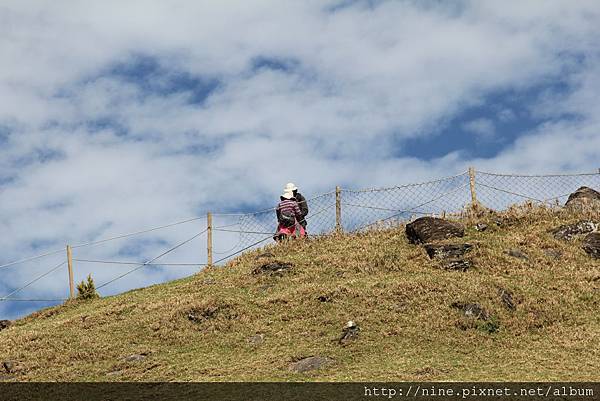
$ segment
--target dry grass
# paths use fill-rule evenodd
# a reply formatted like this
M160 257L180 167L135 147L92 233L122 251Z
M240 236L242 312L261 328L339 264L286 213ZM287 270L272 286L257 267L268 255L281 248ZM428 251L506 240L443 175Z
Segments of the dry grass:
M267 247L241 256L223 268L210 268L190 278L102 299L72 303L33 314L0 333L0 359L17 361L21 368L11 380L34 381L275 381L482 380L581 380L596 381L600 379L600 314L600 263L581 251L581 239L570 242L556 241L548 230L589 216L523 205L500 215L479 210L461 218L467 228L464 240L475 245L470 255L475 267L466 272L443 271L420 247L407 244L402 227L352 235L335 235ZM485 324L466 317L450 305L455 302L477 302L489 312L500 330L492 334ZM299 374L288 370L292 362L311 355L327 356L335 362L323 369ZM355 320L361 328L359 339L342 346L336 342L346 321ZM252 273L257 266L272 261L290 262L294 267L282 273ZM500 295L501 289L512 292L516 308L513 312L503 305ZM505 251L516 247L528 255L527 261L508 255ZM477 232L472 226L481 221L490 227L484 232ZM248 340L256 334L264 334L264 342L256 344ZM558 260L546 254L548 248L563 254ZM145 355L140 361L126 360L132 354ZM256 258L267 250L272 256Z

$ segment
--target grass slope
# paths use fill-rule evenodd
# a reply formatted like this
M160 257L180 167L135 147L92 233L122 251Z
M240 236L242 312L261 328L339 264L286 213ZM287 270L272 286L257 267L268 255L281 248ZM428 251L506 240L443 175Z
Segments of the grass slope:
M568 242L553 239L548 230L561 224L579 221L582 216L556 211L524 207L504 214L506 224L495 226L494 215L464 218L466 237L456 242L468 241L476 246L471 252L476 267L467 272L443 271L427 257L422 247L408 244L402 227L352 235L330 236L268 247L245 254L222 268L211 268L189 278L92 301L70 303L33 314L0 333L0 359L16 361L21 370L3 379L25 381L292 381L493 380L600 380L600 263L581 251L581 239ZM477 302L490 312L499 324L499 331L494 334L449 306L456 301ZM288 365L301 358L315 355L328 357L334 361L320 370L293 374ZM293 263L293 269L280 275L252 274L254 268L272 260ZM342 346L336 342L346 321L355 320L361 328L359 339ZM504 307L498 293L499 287L512 291L518 304L514 312ZM528 261L510 256L504 251L517 247L530 256ZM489 230L480 233L472 228L475 222L488 222ZM253 344L247 340L258 333L265 335L262 344ZM558 260L543 251L550 248L563 253ZM125 358L133 354L147 354L142 360L129 361ZM200 319L195 323L188 318L190 311ZM267 250L274 256L256 258Z

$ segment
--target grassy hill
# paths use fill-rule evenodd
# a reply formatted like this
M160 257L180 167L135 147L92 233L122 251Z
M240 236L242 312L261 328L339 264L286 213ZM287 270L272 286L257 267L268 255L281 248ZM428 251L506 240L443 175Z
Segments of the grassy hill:
M360 234L335 235L267 247L243 255L223 267L207 269L192 277L97 300L73 302L38 312L15 322L13 326L0 332L0 360L14 362L14 373L2 375L3 380L34 381L290 381L493 380L600 380L600 263L583 252L580 239L564 241L554 239L549 230L562 224L575 222L585 216L559 211L523 207L505 213L461 218L466 227L466 237L446 242L474 244L470 256L475 266L466 272L441 270L438 262L429 259L422 247L407 243L403 226ZM290 370L291 363L310 356L328 357L329 363L320 369L299 373ZM477 303L491 315L487 321L469 317L451 305L456 302ZM353 320L361 327L358 338L341 345L338 340L347 321ZM292 267L280 273L254 273L259 266L276 261L289 263ZM510 310L502 300L501 293L511 293L516 309ZM473 229L476 222L486 222L489 227L484 233ZM516 247L529 258L511 256L507 251ZM500 216L502 225L494 223Z

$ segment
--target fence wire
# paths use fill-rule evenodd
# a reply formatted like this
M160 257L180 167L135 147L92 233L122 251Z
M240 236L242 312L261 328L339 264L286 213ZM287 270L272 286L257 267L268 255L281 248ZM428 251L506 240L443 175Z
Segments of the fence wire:
M523 203L529 201L540 204L555 205L564 205L570 194L582 186L586 186L596 190L600 190L600 173L584 174L538 175L517 175L499 174L477 171L475 177L475 186L478 202L484 206L496 210L502 210L507 208L511 205Z
M341 225L345 231L356 231L374 226L379 222L391 225L425 215L460 212L470 200L469 189L469 177L467 172L459 175L428 182L380 189L362 190L343 190L341 194Z

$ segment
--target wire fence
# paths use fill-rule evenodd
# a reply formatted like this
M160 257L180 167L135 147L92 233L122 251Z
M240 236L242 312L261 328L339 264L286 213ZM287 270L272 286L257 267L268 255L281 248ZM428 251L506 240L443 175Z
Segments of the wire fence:
M23 279L21 284L3 282L0 289L8 294L0 298L0 302L26 302L52 305L74 296L72 292L67 293L66 288L72 288L74 277L81 278L91 273L100 284L96 289L101 290L133 274L144 272L135 283L137 287L191 274L208 265L218 265L245 251L262 245L273 238L277 224L276 207L249 213L214 213L209 216L195 217L147 229L87 241L70 246L65 259L64 248L0 264L0 274L19 265L31 266L31 272L25 268L18 277ZM458 213L474 202L494 210L503 210L514 204L529 202L551 205L563 205L570 194L583 186L600 190L600 173L539 175L498 174L471 170L460 174L430 181L385 188L355 190L342 188L307 199L309 212L306 217L308 234L312 236L326 234L337 231L354 232L399 224L423 215L441 215ZM69 287L51 288L43 285L42 279L65 268L64 277L69 277ZM38 274L34 271L47 259L53 259L51 268ZM29 288L37 295L20 299L14 296ZM175 261L164 259L176 253L181 259ZM157 256L146 257L159 248L163 249ZM120 286L117 290L132 289L130 284Z

